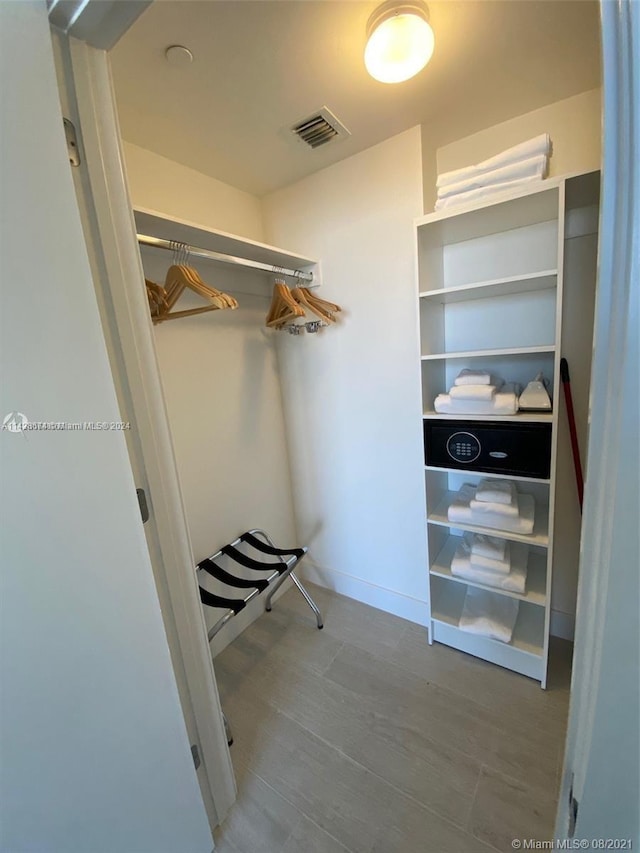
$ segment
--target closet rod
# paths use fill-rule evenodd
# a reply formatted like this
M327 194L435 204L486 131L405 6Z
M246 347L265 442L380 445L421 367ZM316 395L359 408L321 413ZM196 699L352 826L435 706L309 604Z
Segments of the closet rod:
M313 282L313 273L290 269L224 254L213 251L194 247L184 244L159 238L137 234L137 240L141 244L174 251L183 248L192 256L223 262L260 270L275 274L293 277L300 281Z

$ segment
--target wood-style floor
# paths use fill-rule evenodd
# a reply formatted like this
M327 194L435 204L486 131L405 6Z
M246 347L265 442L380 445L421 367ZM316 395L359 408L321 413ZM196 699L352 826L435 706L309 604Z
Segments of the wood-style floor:
M223 826L215 832L218 853L475 853L512 850L512 838L548 840L552 837L568 707L571 646L561 641L553 644L550 687L544 692L536 682L441 645L427 646L425 631L411 623L312 585L308 587L324 613L325 629L318 632L312 613L294 588L214 660L222 701L236 740L231 749L238 785L238 798Z

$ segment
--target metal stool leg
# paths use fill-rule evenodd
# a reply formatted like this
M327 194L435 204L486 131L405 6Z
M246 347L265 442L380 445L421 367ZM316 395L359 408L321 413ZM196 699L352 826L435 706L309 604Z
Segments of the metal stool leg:
M305 599L308 604L316 616L317 625L318 629L323 629L323 624L322 615L320 610L306 589L293 572L291 572L290 576L292 580Z
M272 599L279 586L287 579L285 578L290 577L316 616L318 630L323 628L323 621L321 612L305 588L295 575L291 569L284 573L278 581L272 586L267 595L265 601L265 610L270 613L272 609ZM254 534L259 535L270 545L274 548L274 543L265 531L257 529L249 531ZM280 562L287 565L287 561L283 557L279 557Z

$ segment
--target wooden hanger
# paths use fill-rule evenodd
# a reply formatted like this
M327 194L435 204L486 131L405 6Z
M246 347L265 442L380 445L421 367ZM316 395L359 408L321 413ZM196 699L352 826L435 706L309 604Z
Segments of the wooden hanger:
M324 308L317 304L317 300L312 300L308 294L310 292L302 288L294 287L291 292L293 297L303 308L308 309L322 320L329 324L335 323L335 319L332 314L324 310Z
M294 318L304 316L305 312L301 306L293 297L288 287L281 281L277 280L274 285L272 300L265 322L268 327L278 327L283 325Z
M152 317L159 316L167 310L166 301L166 295L164 289L159 285L145 278L146 292Z
M147 292L154 324L165 321L226 308L234 309L238 307L238 303L233 297L205 284L195 269L185 265L177 265L173 264L167 272L164 288L146 280ZM209 305L199 308L176 311L171 310L186 288L191 290L209 301ZM152 301L156 307L152 307Z
M211 287L204 282L195 268L185 265L179 265L178 267L185 277L191 284L189 286L196 292L205 297L213 300L218 299L222 301L225 307L232 308L237 308L238 304L235 298L215 288Z
M336 304L320 298L313 291L306 287L299 287L298 289L303 292L308 302L315 304L319 307L329 312L339 312L342 310L340 306Z

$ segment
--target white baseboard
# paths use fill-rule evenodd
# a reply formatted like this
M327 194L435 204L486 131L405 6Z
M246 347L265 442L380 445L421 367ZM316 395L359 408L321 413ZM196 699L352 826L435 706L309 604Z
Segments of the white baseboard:
M377 586L350 575L345 574L338 571L319 566L307 557L304 564L299 567L298 572L301 578L381 610L395 615L422 626L428 627L428 610L426 601L404 595L393 590Z
M575 631L575 614L567 613L551 609L550 634L573 642Z

